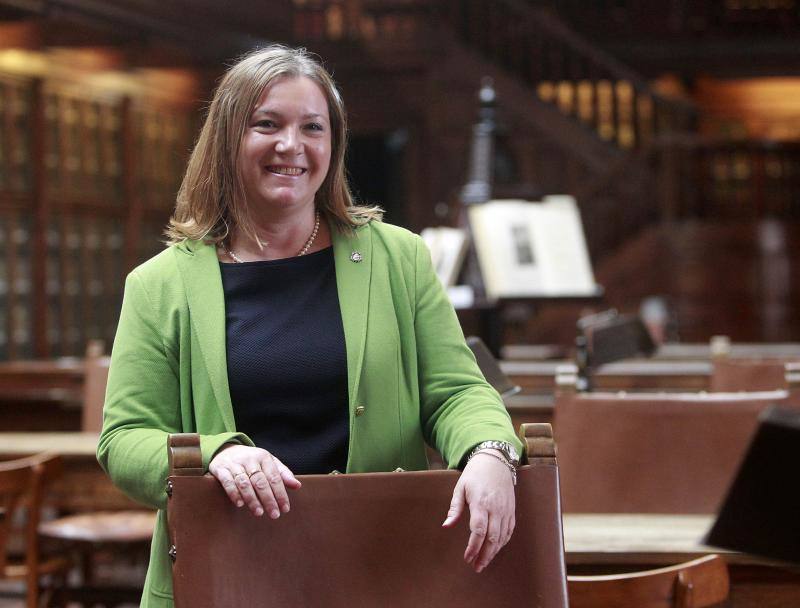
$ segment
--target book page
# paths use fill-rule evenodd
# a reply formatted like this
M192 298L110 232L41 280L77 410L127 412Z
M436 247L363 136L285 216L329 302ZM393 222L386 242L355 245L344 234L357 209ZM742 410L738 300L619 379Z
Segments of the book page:
M531 202L516 200L500 200L469 207L469 216L479 262L487 293L490 298L508 297L587 296L593 295L597 291L586 246L578 209L574 199L568 196L547 197L546 202Z

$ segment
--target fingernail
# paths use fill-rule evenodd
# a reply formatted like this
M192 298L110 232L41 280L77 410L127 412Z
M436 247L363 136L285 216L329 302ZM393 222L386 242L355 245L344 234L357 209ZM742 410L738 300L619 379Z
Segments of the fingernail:
M260 517L261 516L262 516L264 512L262 508L257 508L255 512L255 515Z
M273 519L277 519L280 515L279 511L276 509L275 509L270 512L270 517Z
M281 508L281 509L284 513L288 513L290 509L290 507L288 504L284 504Z
M238 507L242 507L244 505L243 501L240 500L236 502L236 506Z

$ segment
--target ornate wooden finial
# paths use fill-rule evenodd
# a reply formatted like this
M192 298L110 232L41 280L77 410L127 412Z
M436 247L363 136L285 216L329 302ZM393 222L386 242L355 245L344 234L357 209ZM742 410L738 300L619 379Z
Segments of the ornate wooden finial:
M192 433L169 434L167 449L168 449L169 471L169 476L201 476L205 472L203 468L199 434Z
M524 462L531 463L535 460L538 462L554 462L556 454L555 444L552 432L552 426L548 423L524 423L520 425L519 433L519 437L523 443L525 449Z

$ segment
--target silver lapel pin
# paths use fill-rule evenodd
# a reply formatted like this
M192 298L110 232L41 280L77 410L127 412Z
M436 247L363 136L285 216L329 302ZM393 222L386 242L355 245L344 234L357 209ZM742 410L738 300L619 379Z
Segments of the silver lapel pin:
M353 251L350 256L350 260L353 262L358 263L362 261L363 257L361 253L357 251Z

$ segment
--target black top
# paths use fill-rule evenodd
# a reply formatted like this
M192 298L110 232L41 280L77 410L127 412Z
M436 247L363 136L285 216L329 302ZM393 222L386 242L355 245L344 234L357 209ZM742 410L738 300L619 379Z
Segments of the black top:
M349 427L346 349L336 283L333 248L329 248L299 257L268 261L220 264L226 309L226 338L228 377L233 408L238 430L248 435L256 445L270 451L296 474L328 473L334 470L345 471L348 451Z

